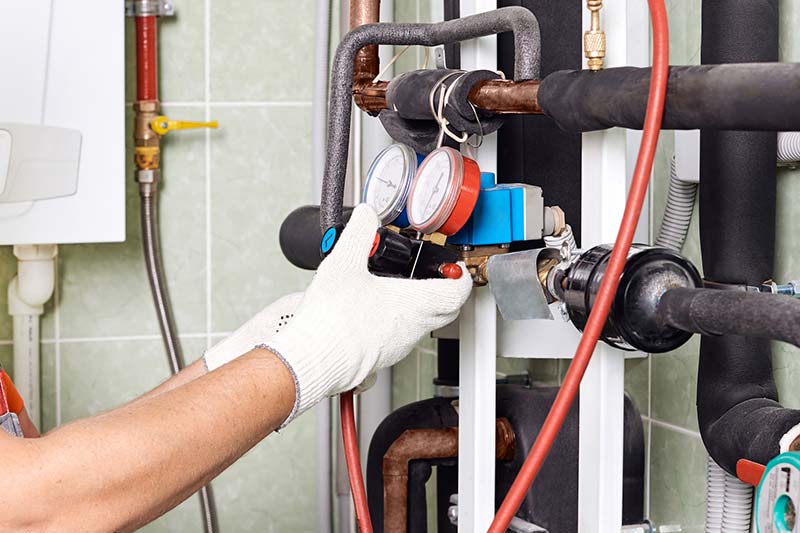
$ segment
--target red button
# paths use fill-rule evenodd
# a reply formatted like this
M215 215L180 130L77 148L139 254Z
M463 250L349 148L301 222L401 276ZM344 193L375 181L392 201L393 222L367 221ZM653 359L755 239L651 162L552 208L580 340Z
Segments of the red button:
M372 247L369 256L370 258L373 257L377 250L380 243L380 235L376 233Z
M452 263L448 263L440 266L439 271L441 275L445 278L450 279L459 279L463 276L463 271L460 265Z

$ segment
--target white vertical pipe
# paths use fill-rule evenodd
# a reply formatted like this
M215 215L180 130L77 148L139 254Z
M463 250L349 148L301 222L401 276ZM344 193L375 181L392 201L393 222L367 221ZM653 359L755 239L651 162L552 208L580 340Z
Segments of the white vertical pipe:
M40 316L35 314L13 315L13 349L14 371L13 376L15 385L24 400L28 414L36 427L40 429L41 408L40 359Z
M459 445L458 480L459 510L458 531L463 532L477 533L487 530L494 516L495 464L496 370L497 344L496 338L497 312L494 298L488 287L476 288L462 310L460 320L460 354Z

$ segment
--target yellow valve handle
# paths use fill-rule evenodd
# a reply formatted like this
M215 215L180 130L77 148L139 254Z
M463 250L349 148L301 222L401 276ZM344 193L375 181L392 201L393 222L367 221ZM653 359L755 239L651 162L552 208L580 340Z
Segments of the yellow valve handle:
M158 116L150 122L150 128L158 134L163 136L171 131L204 128L210 128L215 129L219 126L217 121L205 122L181 121L172 120L165 116Z

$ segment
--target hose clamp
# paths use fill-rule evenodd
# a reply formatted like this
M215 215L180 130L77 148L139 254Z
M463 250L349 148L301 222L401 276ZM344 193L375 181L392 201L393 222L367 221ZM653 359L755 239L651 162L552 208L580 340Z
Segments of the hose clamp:
M174 16L175 12L172 0L126 0L125 5L125 12L126 16L133 17L160 16Z

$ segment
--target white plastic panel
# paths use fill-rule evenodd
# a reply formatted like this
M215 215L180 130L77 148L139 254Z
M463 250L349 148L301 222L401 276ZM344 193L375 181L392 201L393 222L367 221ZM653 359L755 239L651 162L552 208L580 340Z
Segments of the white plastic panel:
M0 123L42 125L75 130L80 136L78 184L75 194L61 198L0 205L0 244L25 244L122 241L125 235L124 201L125 164L124 49L124 5L104 0L79 0L68 2L45 0L0 3L0 66L4 80L0 87ZM41 146L44 159L51 150L52 146ZM0 145L0 168L3 157Z

